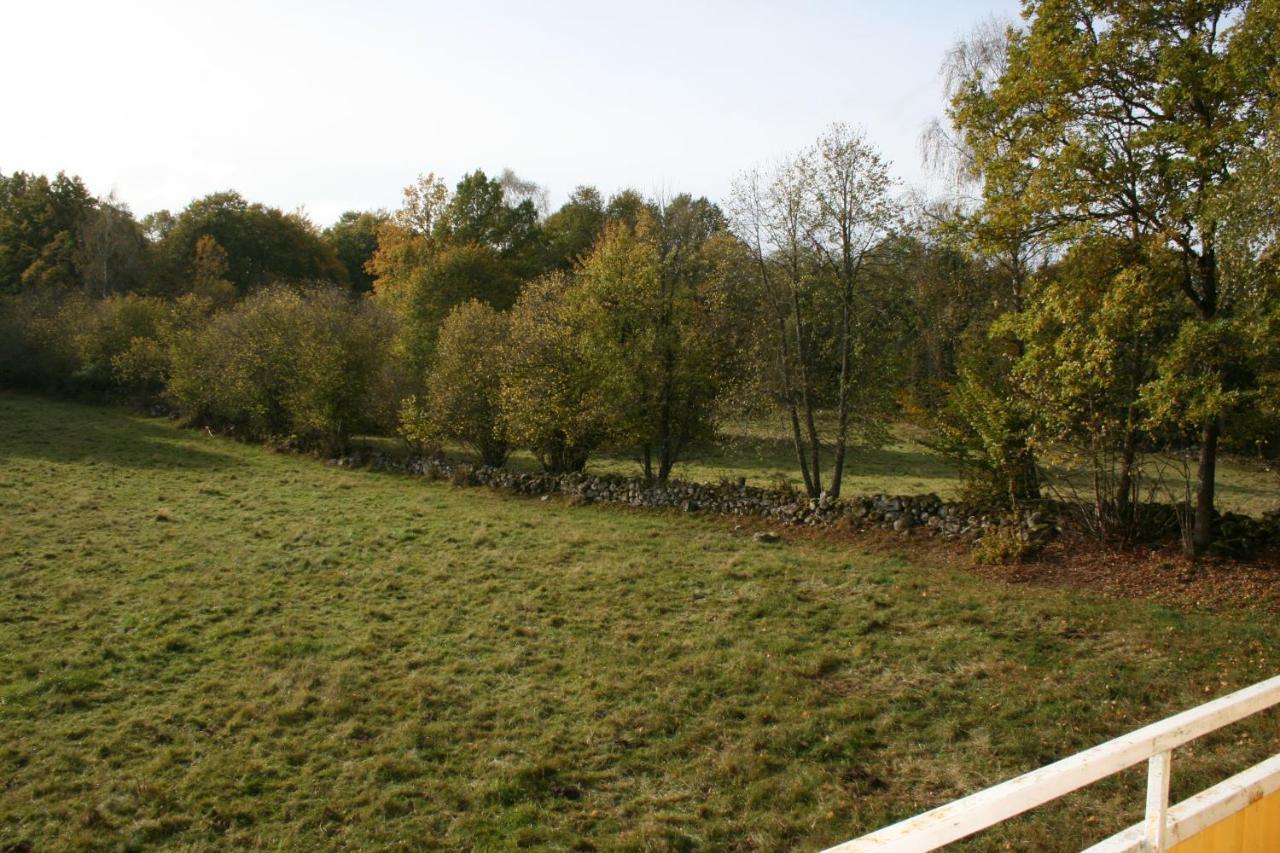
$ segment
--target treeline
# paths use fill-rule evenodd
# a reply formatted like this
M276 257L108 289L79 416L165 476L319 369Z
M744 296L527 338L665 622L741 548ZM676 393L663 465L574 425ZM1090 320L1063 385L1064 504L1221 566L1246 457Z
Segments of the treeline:
M460 442L488 464L502 465L513 448L529 448L549 471L580 470L598 449L629 450L647 478L665 480L678 462L706 447L724 418L777 411L788 430L807 493L839 497L848 454L885 440L895 419L919 418L966 471L972 498L1014 505L1064 494L1099 536L1122 535L1140 525L1143 506L1158 496L1185 508L1187 548L1199 552L1211 541L1217 448L1275 455L1280 434L1280 311L1276 3L1171 3L1131 6L1031 2L1025 27L982 26L950 52L944 66L950 111L927 136L931 157L957 179L952 198L911 200L863 134L836 124L805 150L740 176L724 205L685 194L657 197L580 187L554 212L543 188L508 171L495 178L477 170L451 186L429 174L407 187L399 210L345 213L330 229L225 192L137 220L115 198L94 199L77 178L0 174L0 376L5 384L170 407L189 420L250 437L283 437L333 453L359 433L396 433L426 451ZM1175 490L1162 470L1191 448L1200 456Z

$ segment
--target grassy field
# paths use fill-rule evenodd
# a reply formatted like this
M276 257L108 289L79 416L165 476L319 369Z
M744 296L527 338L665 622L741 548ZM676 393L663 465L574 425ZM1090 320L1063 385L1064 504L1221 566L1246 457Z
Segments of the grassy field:
M317 849L350 848L809 849L869 830L1275 673L1280 625L1266 612L1183 612L1151 604L985 582L962 570L927 569L847 543L806 539L765 546L718 520L565 505L321 465L107 409L0 394L0 847L124 849L134 847ZM1075 849L1139 817L1143 779L1138 769L975 840L973 849ZM1175 798L1280 750L1280 716L1271 714L1175 753Z

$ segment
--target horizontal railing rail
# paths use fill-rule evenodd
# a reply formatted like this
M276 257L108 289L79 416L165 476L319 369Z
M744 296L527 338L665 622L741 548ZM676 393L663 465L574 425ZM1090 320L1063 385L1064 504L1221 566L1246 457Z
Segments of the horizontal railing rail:
M954 842L1147 760L1149 764L1146 820L1143 831L1148 850L1164 850L1168 842L1168 792L1172 749L1280 703L1280 676L1276 676L1012 779L872 833L828 849L842 853L858 851L927 851Z

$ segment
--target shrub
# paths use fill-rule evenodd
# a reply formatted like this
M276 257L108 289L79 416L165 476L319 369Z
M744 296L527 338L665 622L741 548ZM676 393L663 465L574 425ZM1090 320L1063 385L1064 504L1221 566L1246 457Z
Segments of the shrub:
M398 433L407 444L421 455L432 455L440 450L441 438L436 422L423 400L416 395L410 395L402 400L398 418Z
M160 299L132 294L107 297L91 305L85 313L88 321L86 328L71 337L80 367L75 377L85 393L95 396L115 396L117 392L135 398L154 396L163 389L163 368L152 367L145 374L121 369L131 363L140 361L139 353L145 352L150 363L162 361L162 346L172 319L169 305Z
M520 283L498 252L487 246L474 244L434 247L424 238L398 233L394 225L381 231L379 253L373 264L379 275L375 288L378 299L400 316L398 347L400 356L407 360L413 370L423 373L433 364L443 322L452 309L469 300L478 300L499 309L510 308L520 288Z
M574 314L579 308L570 297L571 279L559 273L529 283L512 310L508 342L503 351L504 374L501 383L501 417L510 439L531 449L548 472L581 471L591 451L609 435L611 409L604 394L599 362L582 335L583 325Z
M509 318L478 300L469 300L456 308L448 315L439 332L435 363L427 378L425 396L402 412L401 431L409 441L423 443L441 439L459 441L478 455L483 464L498 467L506 463L509 447L500 415L502 351L508 340Z
M1020 529L1009 527L1001 527L987 532L973 547L971 558L976 565L996 565L1021 562L1035 555L1041 549Z
M394 393L387 367L387 343L392 334L386 314L365 300L355 301L336 288L303 289L279 286L258 291L228 310L214 316L206 326L177 337L169 391L188 420L220 426L254 438L293 435L301 445L332 453L344 449L355 432L379 427L389 421L389 402Z
M165 340L174 323L174 306L160 299L134 294L113 295L99 301L78 294L64 297L23 295L7 299L1 311L0 371L6 384L26 386L94 399L130 398L136 401L154 399L162 390ZM152 365L145 372L132 365L145 361Z
M936 436L930 447L955 461L963 476L963 498L965 502L980 505L1016 506L1040 498L1039 471L1033 446L1034 418L1012 388L1008 377L1013 353L1001 351L1001 343L1012 350L1011 341L984 341L970 343L963 353L957 381L950 387L946 403L935 420Z
M12 295L0 296L0 386L48 389L51 385L51 368L46 335L42 334L43 329L57 312L59 301L52 293L41 291L28 291Z

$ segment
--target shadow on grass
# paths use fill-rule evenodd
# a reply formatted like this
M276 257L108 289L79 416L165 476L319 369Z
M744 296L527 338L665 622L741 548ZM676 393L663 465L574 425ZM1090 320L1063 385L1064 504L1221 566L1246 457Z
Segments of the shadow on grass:
M698 449L692 462L708 466L738 469L748 476L761 477L782 474L799 479L800 473L793 443L788 438L754 435L732 436L722 444ZM958 479L958 473L946 459L924 448L907 443L895 443L879 448L850 445L845 460L845 475L856 477L902 477L949 480ZM823 446L822 451L823 474L829 474L833 448Z
M115 408L5 392L0 394L0 464L11 458L43 459L55 463L97 462L125 468L161 470L178 469L221 469L239 464L233 456L194 448L188 435L144 418L130 415Z
M1220 510L1227 510L1257 517L1267 512L1280 511L1280 480L1274 485L1250 484L1235 482L1224 483L1220 474L1216 489Z

